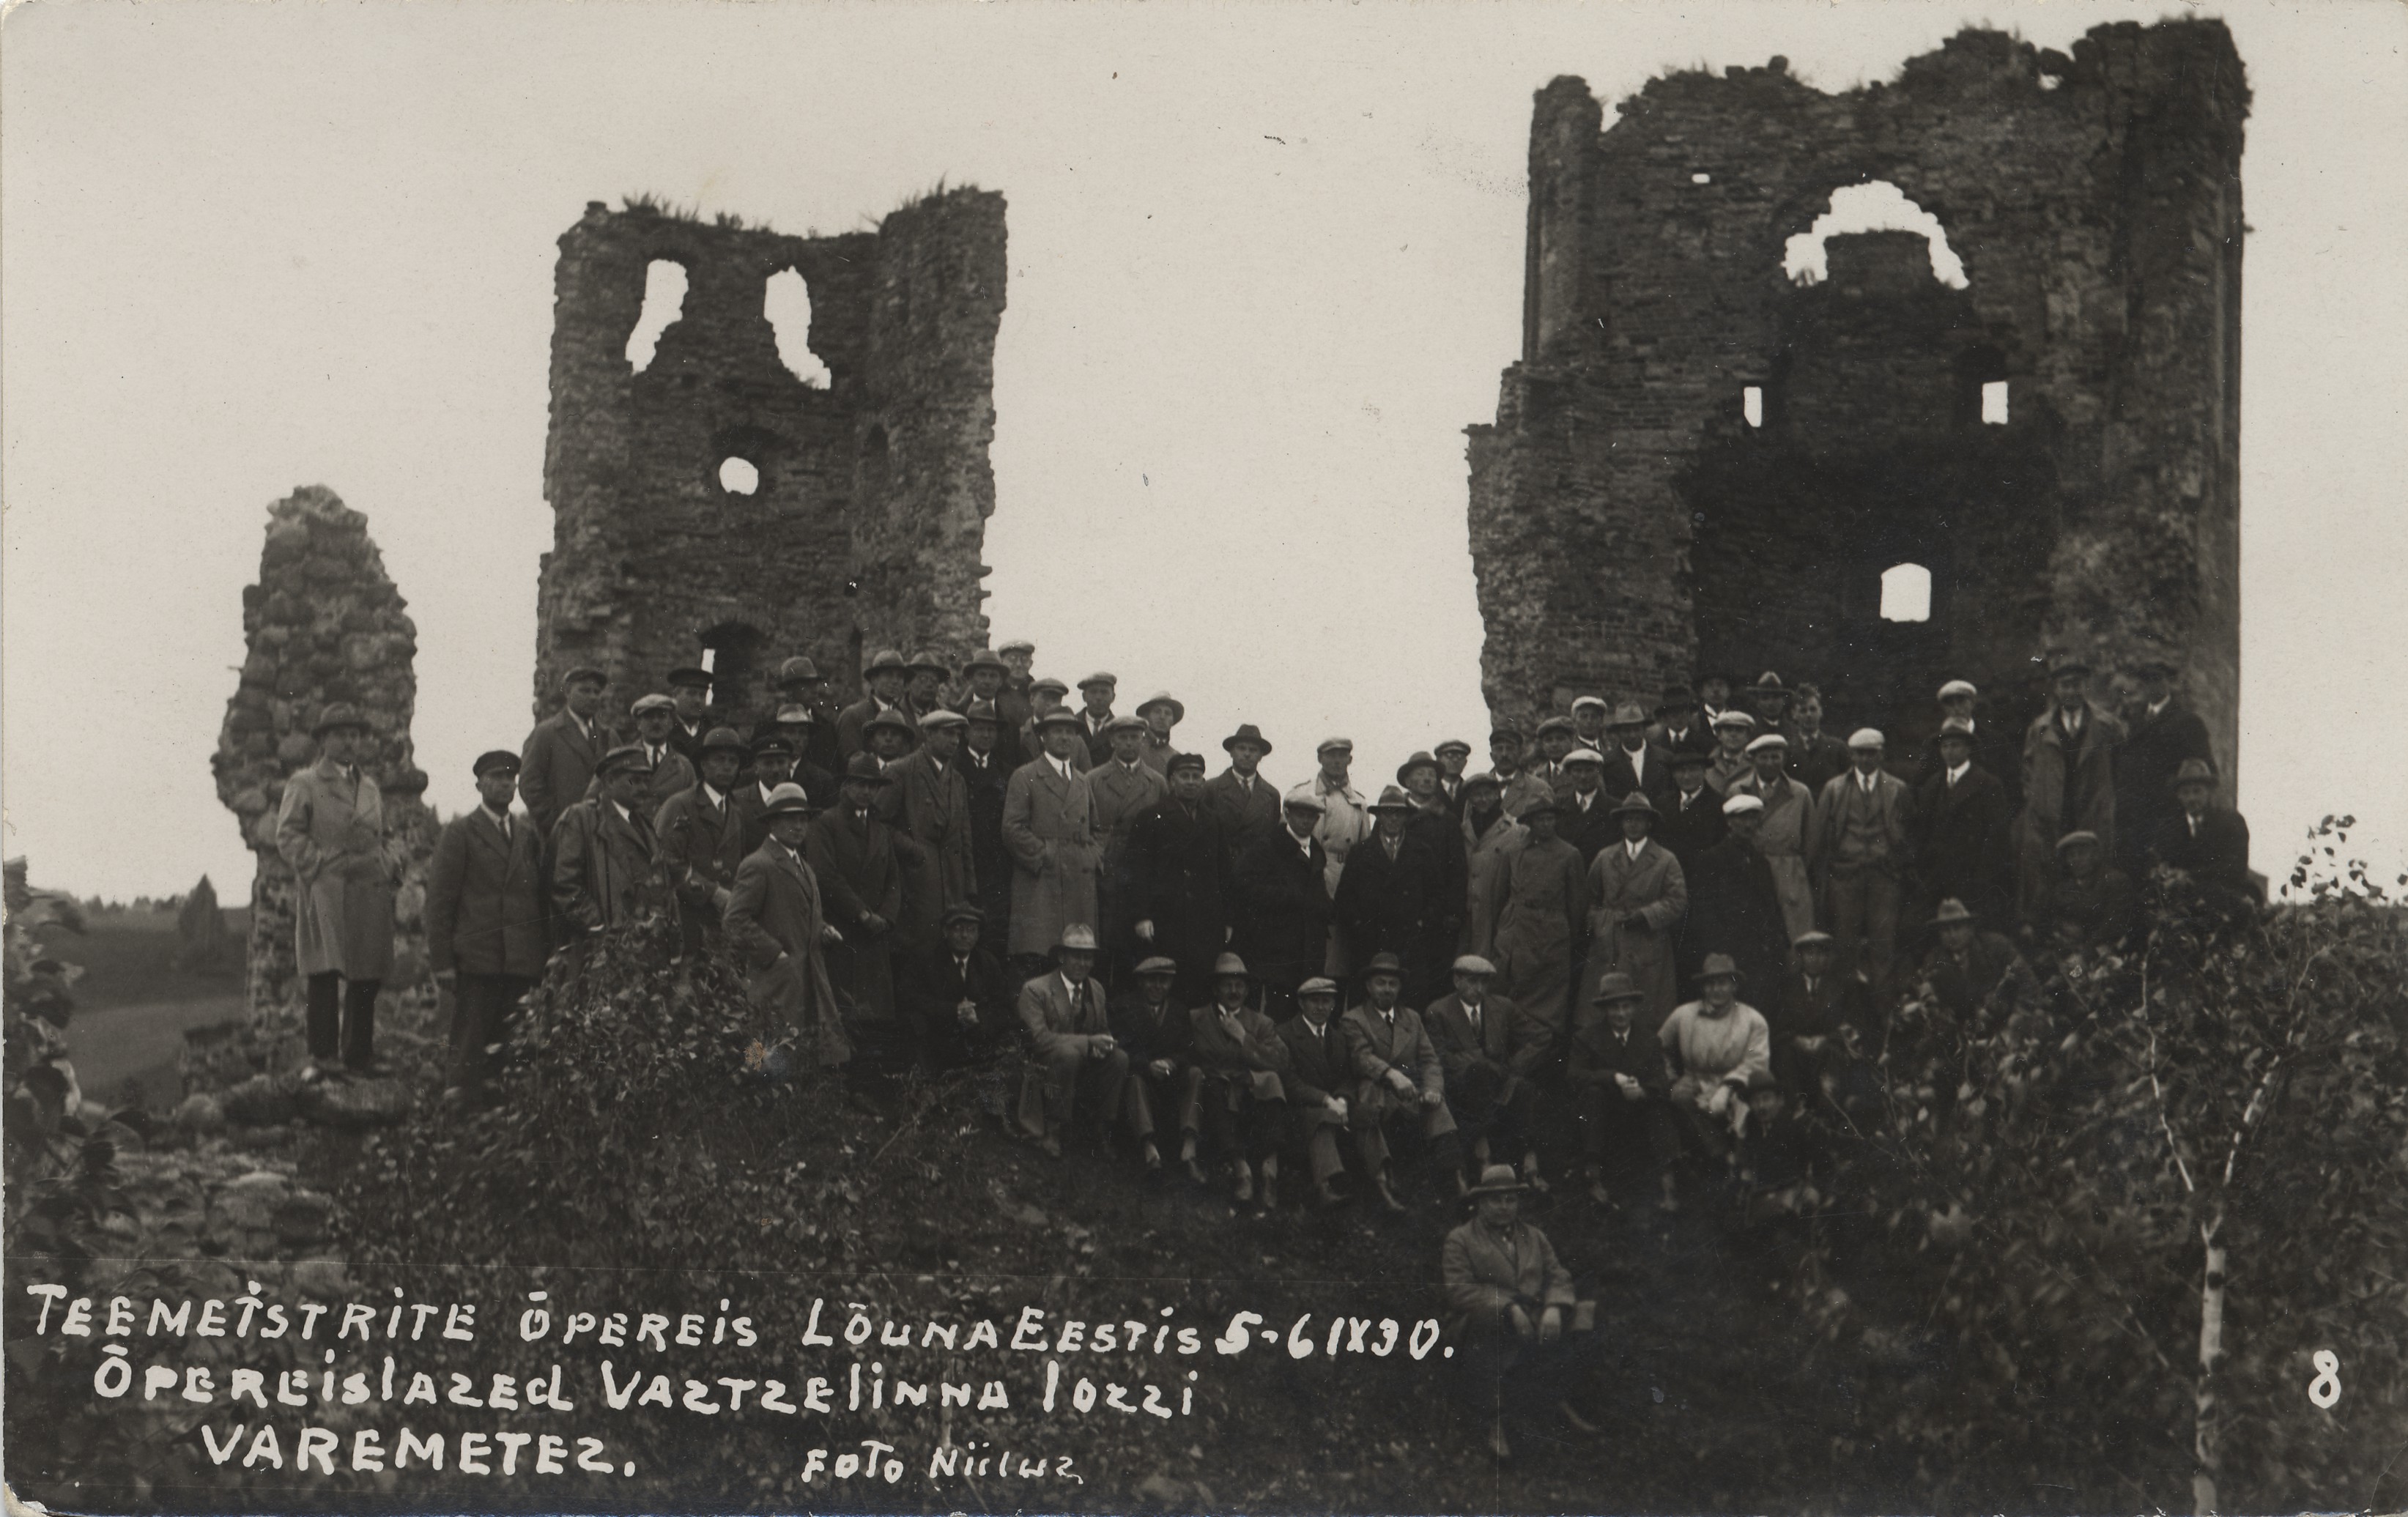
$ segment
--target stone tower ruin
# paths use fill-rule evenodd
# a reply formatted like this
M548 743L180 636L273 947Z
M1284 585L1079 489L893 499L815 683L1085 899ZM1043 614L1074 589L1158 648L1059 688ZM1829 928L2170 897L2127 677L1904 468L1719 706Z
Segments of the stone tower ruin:
M1872 723L1916 746L1936 728L1935 689L1952 676L1982 687L1987 721L2015 724L2040 709L2047 651L2089 654L2104 674L2143 651L2173 657L2230 782L2239 683L2238 449L2244 70L2219 21L2098 26L2064 56L1988 30L1966 30L1885 83L1828 95L1788 76L1785 63L1653 79L1601 130L1602 108L1581 79L1560 77L1536 95L1522 360L1505 372L1496 424L1469 428L1469 527L1485 631L1484 691L1496 716L1526 719L1590 692L1653 704L1659 688L1718 669L1744 681L1767 667L1825 690L1828 730ZM1893 185L1945 236L1887 231L1828 237L1822 279L1795 278L1784 262L1846 186ZM1885 618L1885 578L1928 573L1928 620ZM1963 277L1943 283L1934 265L1953 253Z
M615 712L678 666L702 663L715 672L714 710L733 718L760 708L779 661L801 653L840 688L856 680L865 648L931 649L955 664L984 643L982 525L993 509L991 362L1006 289L1004 200L996 193L956 188L896 210L875 230L814 238L665 214L639 203L614 213L597 202L559 240L545 490L555 513L555 546L542 560L535 708L551 710L565 669L590 663L609 674ZM666 273L683 298L647 358L629 344ZM798 279L808 296L808 321L771 322L771 292Z

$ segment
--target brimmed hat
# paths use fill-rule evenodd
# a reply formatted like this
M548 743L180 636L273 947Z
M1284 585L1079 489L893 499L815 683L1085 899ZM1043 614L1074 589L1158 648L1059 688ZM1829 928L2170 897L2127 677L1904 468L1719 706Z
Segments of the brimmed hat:
M1864 727L1853 732L1847 741L1847 747L1852 751L1866 749L1885 749L1885 738L1878 729Z
M796 756L796 748L787 738L773 732L756 738L752 746L752 752L755 759L776 755L782 755L790 758Z
M761 814L765 819L786 815L808 815L811 808L807 794L801 786L787 781L772 788L767 798Z
M847 762L842 779L848 782L856 780L881 784L890 784L895 782L893 776L885 772L877 757L865 751L853 754Z
M1047 676L1033 680L1028 688L1030 694L1051 693L1058 697L1068 695L1069 687L1058 678Z
M987 723L999 725L1001 719L996 704L990 700L975 699L967 703L964 714L965 723Z
M989 650L982 649L973 651L962 666L961 674L966 680L972 671L982 668L991 669L1009 675L1010 669L997 653Z
M2072 847L2085 844L2094 847L2099 846L2100 840L2095 832L2085 829L2078 829L2062 835L2057 841L2055 847L2057 852L2061 854Z
M1435 755L1442 756L1451 750L1460 752L1468 757L1471 751L1471 746L1467 740L1450 738L1437 743L1430 751Z
M1467 793L1475 788L1489 788L1501 790L1503 782L1493 771L1484 771L1466 776L1462 781L1463 790Z
M939 708L928 712L921 716L919 724L923 730L931 731L957 727L967 727L968 720L966 716L949 709Z
M1707 980L1727 977L1736 981L1744 980L1744 976L1732 956L1727 953L1710 953L1705 956L1695 980L1701 985Z
M1489 737L1489 742L1493 745L1500 741L1509 740L1517 744L1525 741L1525 735L1515 726L1509 724L1500 724L1492 727Z
M741 757L747 755L749 751L743 740L732 728L723 726L710 729L704 737L697 751L704 754L716 751L724 751Z
M2091 675L2094 671L2092 665L2085 656L2072 653L2060 653L2052 656L2049 665L2049 676L2052 680L2069 674Z
M1319 814L1326 811L1326 803L1312 789L1309 780L1291 787L1282 797L1282 808L1308 809Z
M1955 897L1949 897L1941 902L1928 925L1937 927L1957 923L1971 923L1978 920L1962 900Z
M1670 767L1676 771L1682 768L1692 766L1701 768L1712 767L1715 755L1705 751L1688 747L1683 747L1674 750L1670 758Z
M1176 772L1182 768L1192 768L1200 776L1207 767L1204 756L1197 752L1182 751L1173 753L1168 760L1165 766L1166 775Z
M595 773L598 776L608 775L624 768L647 768L645 749L640 744L626 744L610 749L595 763Z
M998 655L1018 651L1033 654L1037 647L1031 640L1024 638L1014 638L1001 643L996 650Z
M1416 767L1428 767L1436 772L1443 769L1432 752L1426 751L1416 751L1395 771L1398 784L1403 784L1408 775Z
M1034 723L1035 728L1040 732L1051 727L1067 725L1074 729L1082 729L1082 717L1075 711L1064 707L1057 708L1036 718Z
M1148 696L1134 708L1140 717L1150 708L1158 705L1166 705L1170 708L1174 725L1184 721L1184 705L1166 691L1159 691Z
M1953 679L1944 683L1938 691L1937 698L1943 701L1956 697L1972 698L1978 696L1978 691L1971 682L1959 679Z
M914 735L916 730L911 722L903 715L897 708L882 707L862 724L861 730L864 736L881 728L897 731L909 736Z
M1799 935L1793 940L1792 949L1802 949L1810 947L1837 948L1837 938L1831 934L1815 928Z
M1373 813L1400 812L1410 813L1416 809L1415 805L1398 785L1391 784L1383 788L1378 799L1366 809Z
M1776 696L1786 699L1794 694L1774 671L1768 670L1761 673L1746 692L1753 696Z
M1759 1067L1752 1070L1748 1076L1745 1087L1747 1094L1752 1094L1761 1091L1784 1092L1784 1088L1776 1076L1768 1068Z
M1551 793L1534 798L1524 805L1515 815L1516 820L1525 821L1535 815L1542 813L1553 815L1559 814L1562 808L1556 797Z
M1216 956L1212 972L1214 979L1226 976L1242 976L1250 980L1253 978L1242 958L1234 952L1225 952Z
M815 664L810 658L798 655L782 660L777 670L775 682L781 686L792 683L815 681L821 678Z
M956 921L966 920L984 923L984 914L982 909L966 901L953 904L946 908L940 915L940 926L948 925Z
M1755 794L1742 793L1727 796L1721 807L1722 813L1727 818L1743 814L1761 813L1765 809L1762 800Z
M1780 732L1767 732L1751 740L1743 751L1749 754L1770 751L1785 751L1789 740Z
M312 738L322 737L328 731L345 727L366 732L369 730L367 723L355 705L337 701L323 708L311 731Z
M1148 724L1142 718L1131 713L1123 713L1114 716L1104 723L1102 731L1109 737L1124 732L1134 732L1141 734L1151 731Z
M472 775L480 780L486 773L499 769L507 769L515 774L522 768L521 755L507 750L488 751L479 755L472 765Z
M1638 988L1632 976L1624 971L1614 970L1604 973L1600 978L1595 998L1598 1004L1602 1005L1622 1001L1645 1001L1646 993Z
M1609 725L1613 728L1643 727L1649 721L1649 714L1637 702L1624 702L1615 708Z
M1468 1188L1464 1194L1468 1200L1488 1195L1522 1193L1529 1189L1511 1165L1492 1164L1484 1167L1478 1183Z
M1066 952L1082 952L1092 953L1098 952L1097 941L1094 929L1086 923L1073 923L1065 925L1054 948L1056 954Z
M650 711L656 710L674 713L675 702L668 695L653 693L638 697L630 706L630 715L640 716Z
M1366 980L1376 974L1388 974L1403 978L1403 967L1398 956L1392 952L1383 952L1373 956L1359 972L1359 978Z
M1972 723L1964 718L1951 716L1942 721L1936 737L1942 740L1954 737L1970 741L1973 739L1974 730Z
M1612 809L1609 814L1617 819L1627 814L1642 814L1653 820L1659 819L1660 813L1653 802L1643 792L1634 791L1627 795L1623 801Z
M1466 954L1456 958L1450 968L1453 974L1469 974L1492 976L1498 972L1495 965L1485 958L1475 954Z
M808 725L815 723L817 717L809 706L797 704L787 704L777 708L772 720L772 725Z
M891 649L877 650L864 667L864 677L882 672L910 673L910 666L900 652Z
M1298 985L1295 993L1298 1000L1308 995L1326 995L1334 998L1340 994L1340 988L1334 980L1325 977L1316 976L1307 980Z
M940 679L950 679L953 675L952 666L943 659L931 651L924 650L911 656L908 668L912 672L931 672Z
M712 673L698 666L684 666L670 670L666 678L666 684L672 690L682 687L699 687L707 690L715 681Z
M579 665L569 668L559 678L558 686L563 689L580 680L593 680L608 686L608 676L602 669L589 665Z
M1222 746L1226 751L1233 751L1235 746L1241 742L1251 742L1260 747L1266 756L1272 751L1272 746L1254 723L1241 723L1232 735L1223 740Z
M1666 686L1656 710L1659 716L1681 710L1695 708L1698 703L1695 692L1685 685Z
M1174 961L1164 955L1153 955L1140 962L1132 973L1140 978L1160 976L1167 977L1176 977L1179 968Z
M1078 681L1078 688L1083 691L1092 686L1100 685L1116 688L1117 683L1116 677L1109 672L1098 671L1091 674Z
M2187 783L2202 783L2214 786L2216 782L2215 769L2208 761L2194 758L2184 760L2169 781L2169 788L2177 788Z
M1717 729L1727 726L1740 726L1752 730L1758 725L1757 720L1750 713L1733 708L1725 709L1716 716L1713 724Z

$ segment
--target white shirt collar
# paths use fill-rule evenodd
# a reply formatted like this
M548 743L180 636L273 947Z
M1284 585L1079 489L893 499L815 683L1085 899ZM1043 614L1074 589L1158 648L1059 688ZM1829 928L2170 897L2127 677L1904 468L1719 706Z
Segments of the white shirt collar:
M1647 838L1641 838L1636 840L1626 838L1624 842L1627 855L1632 862L1637 862L1646 846Z
M727 797L707 782L703 781L701 786L706 795L714 807L724 807Z
M1971 767L1971 760L1969 759L1946 769L1946 780L1949 784L1953 785L1962 779Z
M1050 753L1043 755L1046 761L1058 775L1067 780L1072 777L1073 771L1068 760Z

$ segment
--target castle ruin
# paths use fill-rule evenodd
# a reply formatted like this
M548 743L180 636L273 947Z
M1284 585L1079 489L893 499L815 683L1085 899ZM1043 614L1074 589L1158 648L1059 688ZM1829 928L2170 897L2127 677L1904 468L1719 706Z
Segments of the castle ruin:
M1831 730L1870 723L1917 745L1937 726L1932 694L1951 676L1975 681L1994 720L2015 723L2040 709L2048 651L2089 654L2103 673L2145 651L2181 663L2229 785L2235 757L2239 681L2239 411L2243 67L2219 21L2094 27L2067 55L1974 29L1908 63L1896 81L1828 95L1770 65L1660 77L1625 103L1612 127L1583 80L1559 77L1535 101L1522 360L1505 372L1496 424L1469 428L1470 533L1485 633L1483 689L1498 718L1528 720L1589 692L1653 706L1659 688L1717 669L1743 681L1766 668L1822 685ZM1828 237L1824 278L1799 279L1784 263L1843 188L1884 180L1937 221L1942 238L1894 230ZM1928 575L1927 619L1884 616L1885 577ZM1942 257L1961 261L1961 280L1938 277Z
M554 708L561 673L589 664L609 673L618 711L677 666L702 664L714 672L713 718L734 720L761 706L779 661L801 653L841 689L856 680L866 648L930 649L955 664L984 643L982 525L993 509L991 362L1006 291L1004 198L955 188L895 211L875 230L812 238L668 215L641 203L614 213L597 201L559 240L544 492L555 513L555 542L540 571L536 696L538 716ZM630 339L668 271L683 296L649 354L630 354ZM808 296L808 321L772 324L770 292L797 279Z

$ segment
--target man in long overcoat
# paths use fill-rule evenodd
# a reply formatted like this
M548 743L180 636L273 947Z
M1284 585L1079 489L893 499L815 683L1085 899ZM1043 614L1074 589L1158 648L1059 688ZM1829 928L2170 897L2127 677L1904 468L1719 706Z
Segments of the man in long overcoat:
M1649 835L1658 811L1643 793L1632 793L1613 810L1624 837L1601 850L1591 864L1588 878L1588 928L1591 939L1582 972L1590 982L1611 970L1626 973L1646 996L1641 1021L1659 1022L1676 1003L1679 983L1675 932L1688 909L1687 885L1678 861Z
M566 940L597 934L633 920L640 911L661 903L654 880L657 848L650 812L642 808L651 775L640 747L626 744L605 754L595 776L599 794L568 806L555 824L550 838L550 874L554 928Z
M677 896L683 951L692 954L717 938L736 872L744 856L745 820L734 800L735 782L747 755L745 746L731 728L718 727L706 733L696 750L700 778L691 786L664 801L653 817L653 830L660 856L667 871Z
M2018 906L2027 915L2044 897L2058 839L2069 831L2085 830L2097 834L2110 857L2118 857L2114 753L2125 736L2119 723L2089 700L2086 694L2090 666L2080 659L2067 658L2051 666L2053 706L2033 721L2026 732L2022 758L2023 809L2014 826Z
M739 864L722 921L725 940L748 972L748 997L766 1023L762 1042L770 1048L786 1041L821 1068L845 1065L852 1053L824 956L825 947L842 942L842 933L828 923L817 875L802 854L810 816L808 797L798 785L779 786L765 810L770 836Z
M1961 718L1944 718L1936 742L1938 769L1918 787L1914 815L1918 832L1918 872L1929 909L1935 911L1939 900L1954 896L1964 901L1978 916L1990 921L2010 920L2012 867L2008 802L2003 784L1976 760L1972 729Z
M2129 872L2145 869L2152 845L2180 808L2173 795L2173 778L2186 761L2213 763L2213 748L2203 720L2188 707L2174 688L2179 670L2165 657L2143 657L2128 666L2139 684L2137 702L2126 711L2127 735L2114 758L2118 866Z
M1607 768L1601 754L1591 749L1578 749L1566 755L1563 766L1566 783L1552 793L1557 804L1556 835L1578 851L1584 870L1598 852L1621 835L1613 811L1615 797L1629 791L1608 793L1602 782ZM1527 816L1527 803L1517 816Z
M1112 975L1127 962L1121 951L1134 920L1115 894L1120 859L1134 823L1168 795L1168 782L1162 774L1143 762L1142 748L1148 727L1133 714L1111 717L1104 726L1105 752L1084 775L1093 799L1096 837L1100 847L1098 932L1105 948L1104 974Z
M1493 773L1467 777L1462 790L1461 826L1467 861L1467 907L1465 923L1458 945L1463 952L1496 958L1496 932L1509 899L1511 866L1526 842L1528 832L1502 809L1502 786Z
M1232 868L1254 841L1280 826L1282 809L1280 793L1259 770L1260 761L1271 751L1271 746L1254 724L1246 723L1222 743L1230 759L1230 766L1206 785L1206 800L1219 823L1226 850Z
M539 837L549 837L562 811L586 796L601 756L612 746L610 735L599 726L598 716L608 680L599 669L580 665L562 677L563 708L536 724L523 745L520 792Z
M379 785L357 764L358 751L368 740L368 727L354 707L338 703L326 707L313 731L321 756L285 782L275 833L279 853L295 874L296 965L307 984L308 1046L314 1068L328 1068L337 1060L356 1072L372 1066L376 995L393 963L396 889L408 860L404 847L388 826Z
M1417 810L1399 787L1388 786L1371 809L1376 831L1352 850L1334 897L1335 916L1350 962L1361 963L1379 953L1396 954L1403 963L1408 1005L1426 1005L1443 991L1465 902L1462 887L1427 829L1413 825Z
M1058 708L1037 719L1044 752L1014 772L1007 788L1001 826L1004 843L1014 864L1008 951L1015 957L1040 959L1053 952L1066 927L1077 923L1091 927L1096 915L1101 852L1092 794L1085 776L1072 766L1071 754L1083 747L1079 715Z
M1789 938L1773 872L1756 842L1765 809L1759 797L1743 793L1731 795L1725 803L1728 837L1701 853L1688 875L1689 912L1682 933L1684 970L1694 969L1710 953L1728 954L1739 963L1746 983L1768 987L1778 984L1787 965Z
M492 1046L502 1040L509 1015L543 970L548 952L541 843L530 823L509 814L522 760L505 749L481 754L473 766L480 805L444 824L429 867L423 915L430 964L438 984L452 993L452 1009L446 1091L474 1092L493 1071Z
M1278 1151L1289 1113L1283 1079L1289 1066L1289 1049L1266 1015L1248 1003L1253 982L1240 955L1223 952L1214 962L1212 1000L1190 1011L1189 1059L1201 1075L1198 1108L1206 1143L1231 1161L1235 1181L1233 1199L1240 1205L1254 1202L1258 1212L1268 1211L1276 1203ZM1257 1201L1256 1170L1261 1177Z
M839 991L849 994L854 1025L850 1034L854 1042L872 1041L882 1064L898 1053L893 977L896 925L903 907L903 882L895 831L875 814L880 794L892 783L874 755L863 751L849 759L838 805L810 820L803 839L803 853L821 890L827 920L838 928L843 941L831 945L827 973Z
M1133 821L1121 857L1111 896L1129 923L1125 963L1155 953L1169 957L1180 966L1179 992L1182 1005L1197 1006L1212 992L1212 964L1228 945L1227 855L1217 819L1204 802L1204 761L1201 754L1182 753L1169 760L1170 795Z
M999 958L1009 952L1010 910L1015 872L1001 826L1010 778L1015 767L1000 746L1006 728L996 705L974 701L966 714L965 742L953 760L954 770L963 780L968 799L973 875L977 884L977 903L982 911L982 944Z
M977 895L977 866L968 787L956 766L968 720L958 713L939 709L921 718L921 748L889 766L886 772L896 780L902 828L930 853L943 909L971 902Z
M1752 742L1748 752L1755 772L1730 785L1729 794L1752 794L1764 805L1756 843L1771 870L1781 899L1786 941L1814 929L1816 916L1815 894L1807 851L1813 835L1816 803L1812 789L1789 766L1791 743L1780 734L1770 734Z
M1513 853L1505 871L1504 903L1495 936L1495 961L1501 974L1502 994L1546 1030L1550 1042L1560 1045L1569 1028L1577 954L1585 945L1587 930L1587 868L1577 849L1555 835L1561 804L1551 800L1532 803L1524 810L1520 823L1526 838Z
M1672 751L1669 766L1674 779L1670 797L1661 800L1662 813L1652 835L1673 853L1686 870L1702 851L1722 840L1727 831L1723 822L1722 798L1705 780L1710 756L1691 748Z
M1283 1014L1302 980L1317 976L1328 954L1334 907L1326 883L1326 853L1315 831L1324 804L1307 783L1292 787L1283 801L1283 820L1277 828L1255 838L1241 856L1233 881L1234 945L1256 972L1275 1018Z

